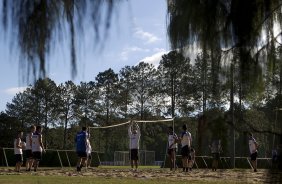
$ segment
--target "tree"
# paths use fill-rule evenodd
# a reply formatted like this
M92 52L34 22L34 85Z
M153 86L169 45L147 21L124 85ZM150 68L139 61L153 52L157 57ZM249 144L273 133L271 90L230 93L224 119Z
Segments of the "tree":
M47 141L49 137L48 136L48 127L52 125L52 127L56 125L55 121L57 120L56 111L55 111L57 106L56 103L56 99L57 87L55 83L55 82L48 78L44 78L46 79L41 79L37 80L32 91L31 91L34 103L34 108L33 108L36 113L38 117L38 120L37 125L43 123L43 124L45 131L45 145L48 146Z
M75 103L74 108L76 119L81 121L81 126L85 126L85 127L89 126L90 121L94 121L96 116L99 111L98 97L99 93L94 82L90 82L86 83L87 82L82 82L76 87L75 96Z
M31 72L35 78L42 78L46 77L47 56L50 51L50 47L54 45L55 33L58 31L62 31L67 25L67 34L70 34L70 52L72 76L76 76L76 68L77 62L76 55L76 41L81 39L76 39L83 31L84 26L89 30L89 22L85 23L85 20L90 20L95 34L94 40L98 45L101 35L106 38L111 22L112 14L117 8L117 4L121 2L120 0L111 0L107 1L101 0L78 0L28 0L30 1L15 0L11 1L3 0L2 3L3 14L2 21L4 27L7 32L8 25L12 26L12 30L16 31L18 36L13 39L16 39L22 55L21 59L26 57L27 63L20 65L20 67L26 66L20 70L27 69L27 75Z
M189 80L185 82L183 79L191 73L191 69L190 60L189 58L185 58L182 54L176 51L172 51L167 54L163 55L161 60L158 69L161 73L163 81L162 87L159 89L163 92L162 95L169 96L170 96L171 100L171 112L169 113L173 117L175 117L175 113L176 109L180 109L179 108L175 106L181 106L180 104L182 99L181 94L183 95L184 93L188 91L189 87L187 89L187 86L184 87L183 83L191 82ZM186 97L188 96L187 94Z
M69 121L74 120L74 116L75 114L74 110L75 100L75 94L76 88L75 84L71 81L68 81L63 84L60 84L58 87L57 101L57 105L56 109L59 117L62 121L63 127L64 127L63 142L63 147L65 150L67 145L66 139L67 141L67 129L69 125Z
M117 86L119 81L118 74L116 74L111 68L107 70L98 74L95 79L97 82L97 87L99 88L100 94L100 99L103 105L102 106L105 111L106 119L106 125L108 125L110 120L110 117L116 107L115 100L119 92L117 90Z
M129 66L125 66L125 67L121 69L119 73L120 79L120 83L119 87L120 91L119 102L120 105L119 105L121 109L120 109L122 114L125 118L125 120L128 116L129 110L130 110L129 105L133 103L132 102L131 92L134 85L133 81L132 80L132 68Z

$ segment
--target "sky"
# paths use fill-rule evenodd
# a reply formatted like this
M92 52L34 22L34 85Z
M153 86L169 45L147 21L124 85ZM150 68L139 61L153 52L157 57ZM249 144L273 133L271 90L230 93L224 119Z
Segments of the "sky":
M78 73L74 79L71 74L68 40L68 34L63 34L62 38L57 40L56 44L52 47L49 55L47 58L49 64L47 68L47 76L56 82L57 85L66 81L71 80L77 84L81 81L94 81L97 74L111 68L117 73L125 66L133 66L142 61L158 65L162 55L168 53L169 49L169 45L166 30L166 0L128 0L121 4L117 12L114 12L113 19L107 38L103 41L105 42L103 49L97 49L95 40L91 38L94 32L90 29L85 29L83 35L77 37L78 49L77 53ZM11 101L15 94L24 90L29 85L21 80L23 76L19 67L20 56L19 56L15 41L16 40L11 38L15 35L13 30L9 30L5 35L2 25L0 25L0 60L1 64L0 71L0 111L5 111L7 103ZM0 10L2 10L2 0L0 0Z

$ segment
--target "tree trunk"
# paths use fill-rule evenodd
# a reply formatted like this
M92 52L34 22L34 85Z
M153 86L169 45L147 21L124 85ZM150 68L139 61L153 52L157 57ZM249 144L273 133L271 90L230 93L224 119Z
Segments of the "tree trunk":
M232 126L231 129L231 167L234 168L235 168L235 129L234 112L234 63L232 63L236 61L234 61L231 63L230 72L230 76L231 80L230 87L230 105L231 121Z

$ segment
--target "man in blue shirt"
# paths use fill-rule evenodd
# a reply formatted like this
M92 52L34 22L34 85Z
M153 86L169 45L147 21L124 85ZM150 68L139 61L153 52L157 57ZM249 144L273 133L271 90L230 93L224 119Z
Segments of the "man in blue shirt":
M82 127L82 129L81 131L77 133L75 140L76 144L76 152L78 157L77 166L77 171L81 171L81 169L85 164L87 156L86 148L87 144L87 136L86 127Z

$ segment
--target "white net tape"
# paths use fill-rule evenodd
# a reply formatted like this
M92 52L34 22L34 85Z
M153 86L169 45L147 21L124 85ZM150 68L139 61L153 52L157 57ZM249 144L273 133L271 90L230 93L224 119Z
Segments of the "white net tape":
M91 127L88 128L92 129L104 129L116 127L121 126L132 123L132 122L135 123L152 123L165 122L169 122L173 121L173 118L169 118L171 119L157 120L140 120L134 121L136 120L128 121L123 123L112 125L107 126Z

